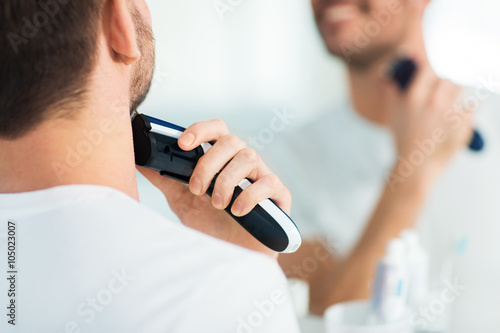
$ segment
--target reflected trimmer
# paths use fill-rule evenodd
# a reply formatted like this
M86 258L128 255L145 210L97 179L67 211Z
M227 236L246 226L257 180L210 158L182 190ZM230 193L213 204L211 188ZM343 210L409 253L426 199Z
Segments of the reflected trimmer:
M417 66L414 61L408 58L402 58L394 63L391 69L390 75L392 79L396 81L400 87L401 91L406 91L409 87L414 76L417 70ZM468 146L471 151L478 152L482 151L484 147L484 141L480 133L476 130L474 130L472 139Z

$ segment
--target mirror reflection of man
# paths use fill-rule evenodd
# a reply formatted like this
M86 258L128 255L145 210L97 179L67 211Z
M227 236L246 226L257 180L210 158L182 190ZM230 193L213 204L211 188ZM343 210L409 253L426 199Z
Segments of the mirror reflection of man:
M491 91L499 83L491 82L475 89L463 88L436 75L429 64L422 31L422 17L430 0L360 0L356 1L312 0L314 17L328 52L344 61L348 75L349 99L332 107L323 115L296 131L275 141L266 151L273 167L290 187L294 198L293 216L304 234L311 237L298 254L279 257L287 275L309 280L311 287L311 311L321 314L329 305L348 300L368 298L376 263L383 256L387 242L405 229L417 227L431 256L432 282L436 288L440 270L453 247L454 238L466 238L469 245L464 258L456 265L453 275L467 285L467 291L452 305L458 309L456 324L472 323L476 327L500 327L500 319L487 309L482 314L477 311L483 300L490 305L500 296L498 283L500 258L498 244L500 209L497 171L500 166L499 98ZM407 92L401 94L396 85L387 78L388 67L402 55L412 58L418 64L418 73ZM328 261L317 260L320 269L303 269L321 242L313 239L314 235L327 235L337 248ZM485 138L487 148L479 154L464 149L472 136L471 123L479 128ZM473 109L473 120L468 116ZM492 78L482 78L486 83Z

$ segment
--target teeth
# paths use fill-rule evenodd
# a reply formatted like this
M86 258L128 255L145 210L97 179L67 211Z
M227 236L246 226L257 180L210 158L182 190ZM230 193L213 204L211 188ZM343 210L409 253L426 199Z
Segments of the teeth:
M353 19L358 13L358 11L356 7L352 5L336 5L329 8L325 11L324 16L327 20L333 23L334 23L346 20Z

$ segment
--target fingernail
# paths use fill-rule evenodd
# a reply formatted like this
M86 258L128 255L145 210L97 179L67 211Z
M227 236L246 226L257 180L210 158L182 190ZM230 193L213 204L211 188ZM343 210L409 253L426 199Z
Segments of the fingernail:
M202 193L203 185L201 181L197 178L193 178L190 183L190 188L192 193L196 195L201 195Z
M222 209L223 207L223 200L221 195L217 193L214 193L213 196L213 203L214 207L218 209Z
M191 146L194 142L195 141L195 137L194 134L190 133L186 133L182 135L181 136L178 141L179 144L187 147Z
M239 202L237 202L233 205L232 210L233 215L238 216L240 216L243 209L243 207L241 203Z

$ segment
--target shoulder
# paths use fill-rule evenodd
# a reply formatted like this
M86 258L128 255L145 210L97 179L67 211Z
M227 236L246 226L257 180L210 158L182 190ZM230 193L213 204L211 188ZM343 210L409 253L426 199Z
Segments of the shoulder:
M135 205L129 215L141 215L144 219L140 222L147 231L141 230L134 231L134 236L141 240L141 246L127 249L127 258L131 261L131 271L137 280L133 282L142 287L136 290L141 295L145 290L143 286L154 287L159 294L165 294L163 301L166 305L173 301L178 309L183 309L176 320L174 332L217 331L236 331L250 328L260 332L276 332L286 328L288 332L298 332L285 277L276 261L266 256L213 238L181 225L173 224L145 207ZM263 322L254 322L255 317L262 317ZM134 258L134 253L142 253Z
M227 242L212 237L178 223L169 220L119 192L109 196L107 201L100 198L93 199L97 207L91 208L95 212L99 211L99 207L103 205L107 206L106 210L94 218L94 225L99 224L105 238L126 253L128 258L135 257L139 254L148 255L153 251L157 252L158 261L169 261L170 266L179 264L178 270L182 270L186 267L197 267L198 272L207 277L212 274L216 275L222 272L241 275L251 277L256 280L268 278L272 281L283 281L284 277L276 261L267 256Z
M116 190L92 186L76 186L57 189L43 194L51 200L38 204L34 212L22 217L23 243L23 275L29 282L24 284L22 303L26 305L23 311L34 318L33 322L43 322L39 306L50 300L51 311L73 317L75 308L68 308L67 304L78 304L76 311L78 322L95 331L103 331L103 327L113 327L122 332L137 331L158 331L181 332L204 331L203 327L216 328L207 331L230 331L222 324L236 320L252 309L254 299L260 301L278 297L273 290L278 289L286 293L285 279L276 262L268 257L210 237L168 220ZM278 315L284 309L284 316L290 319L289 305L282 303L275 308ZM104 315L89 303L89 298L96 300L98 308L107 307ZM54 266L47 264L43 258L57 262L57 274L53 274ZM175 329L192 325L200 330ZM135 323L137 329L130 329L129 323ZM64 291L54 297L54 290ZM110 299L114 300L112 306L108 306Z
M245 255L254 262L275 262L266 256L212 237L173 221L167 219L155 211L147 207L118 191L108 189L99 194L91 197L86 205L81 207L92 214L91 225L99 225L101 230L109 230L115 235L115 239L123 235L127 237L132 236L138 240L148 240L148 244L157 240L168 239L171 245L177 245L186 248L211 248L219 253L220 258L238 258Z
M262 332L298 332L298 327L285 277L278 266L273 260L256 256L244 256L226 266L206 280L192 296L191 302L192 306L191 311L183 315L178 326L180 332L211 331L227 332L234 331L239 332L243 331ZM222 313L225 319L221 320Z

